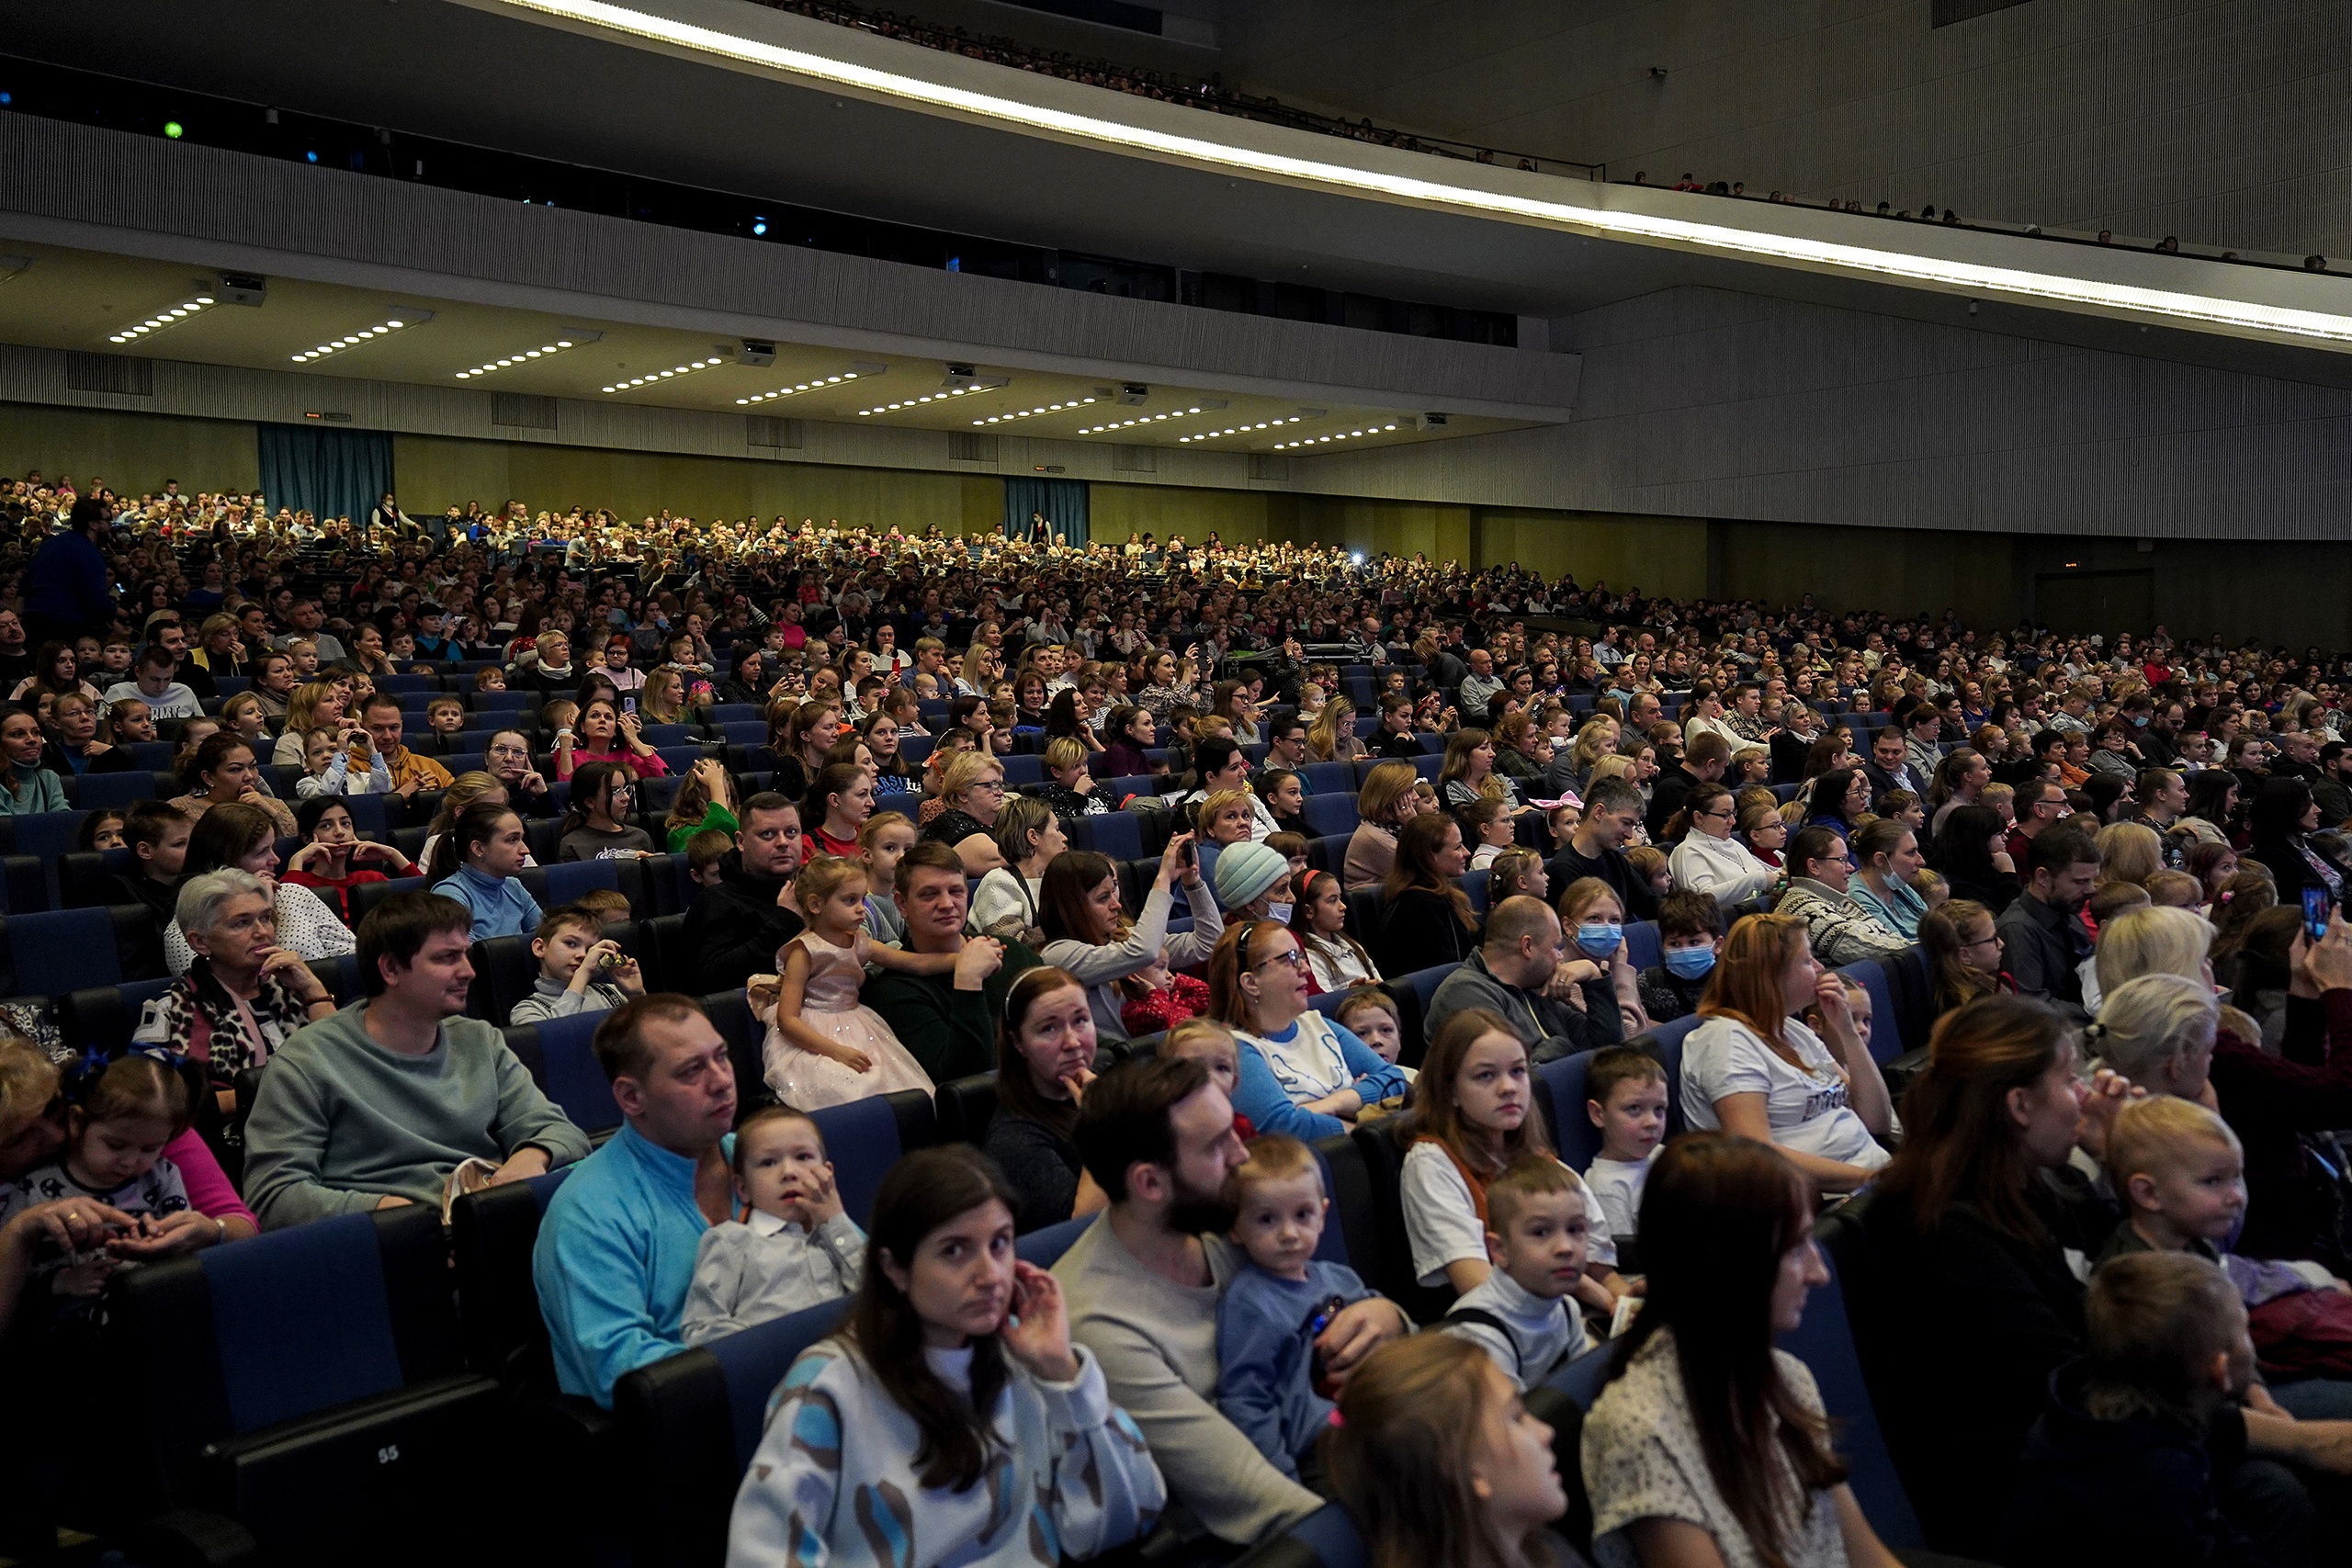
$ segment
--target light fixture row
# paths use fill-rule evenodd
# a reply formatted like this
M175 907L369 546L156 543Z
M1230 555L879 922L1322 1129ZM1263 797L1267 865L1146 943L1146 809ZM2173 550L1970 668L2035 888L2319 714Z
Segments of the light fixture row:
M562 353L582 344L600 340L603 334L596 333L579 333L572 335L555 339L537 347L490 360L472 367L456 372L454 377L460 379L475 378Z
M605 386L602 390L608 394L622 392L660 381L693 374L726 363L724 356L714 355L680 365L672 368L646 374Z
M1098 425L1081 428L1077 434L1087 434L1120 430L1195 415L1204 412L1201 405L1194 405L1185 409L1169 411L1159 414L1138 416L1122 421L1105 423Z
M1179 437L1180 444L1209 441L1231 434L1251 433L1301 423L1304 416L1294 415L1268 421L1234 425L1218 431L1183 435Z
M854 369L837 375L817 378L792 386L734 400L739 406L747 406L792 396L860 378L861 373Z
M430 320L429 314L420 312L390 318L345 336L336 338L290 356L291 361L297 363L312 363L374 341L401 330L419 320Z
M1086 397L1036 406L1030 409L972 420L972 424L976 426L1009 422L1093 404L1099 400L1091 395Z
M945 389L902 400L857 411L860 417L922 406L933 402L995 389L994 386L974 385Z
M1273 449L1282 450L1338 442L1394 431L1399 428L1395 422L1326 435L1305 437L1277 444Z
M119 344L133 342L148 334L179 323L216 305L217 299L209 294L198 294L180 304L175 305L120 332L109 335L109 341Z

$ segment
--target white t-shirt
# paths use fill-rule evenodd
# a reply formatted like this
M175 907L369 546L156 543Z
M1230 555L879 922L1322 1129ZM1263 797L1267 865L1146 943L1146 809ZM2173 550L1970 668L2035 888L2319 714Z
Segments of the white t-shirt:
M1624 1162L1596 1156L1585 1173L1586 1185L1597 1201L1612 1235L1636 1236L1638 1230L1638 1213L1644 1186L1657 1154L1654 1149L1650 1156L1637 1162Z
M1779 1056L1754 1032L1733 1018L1709 1018L1688 1036L1685 1046L1681 1094L1686 1122L1692 1128L1719 1130L1716 1102L1731 1094L1762 1093L1773 1140L1785 1147L1871 1170L1892 1159L1850 1107L1846 1077L1825 1044L1804 1024L1792 1017L1782 1023L1783 1040L1811 1071L1801 1071Z
M1477 1214L1473 1193L1451 1157L1434 1143L1418 1142L1408 1150L1400 1172L1400 1195L1417 1281L1426 1288L1447 1284L1446 1265L1458 1260L1488 1261L1484 1224ZM1588 1260L1592 1263L1613 1266L1618 1258L1611 1229L1599 1203L1588 1203Z

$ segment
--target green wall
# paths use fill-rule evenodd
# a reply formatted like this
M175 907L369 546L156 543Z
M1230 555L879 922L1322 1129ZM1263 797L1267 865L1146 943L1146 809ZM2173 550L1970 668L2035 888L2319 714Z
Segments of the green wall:
M2143 551L2132 539L1967 533L1470 507L1319 495L1096 482L1091 491L1093 535L1114 544L1135 530L1199 540L1213 529L1229 542L1317 539L1357 549L1481 565L1509 564L1673 596L1756 597L1780 604L1811 592L1823 607L1939 612L1951 605L1977 626L2006 626L2040 612L2063 629L2114 629L2144 617L2179 635L2255 636L2292 646L2352 647L2352 543L2158 542ZM404 504L416 513L473 500L492 508L518 496L537 510L591 504L639 517L662 510L701 517L778 516L991 534L1001 525L1000 477L395 434L395 478ZM253 423L31 404L0 404L0 474L68 474L138 495L175 478L187 491L258 487Z
M177 479L184 491L250 491L259 487L255 426L247 422L198 420L118 411L10 403L0 406L0 475L19 476L37 468L52 480L62 473L85 485L96 476L119 494L137 495L160 491L167 479Z

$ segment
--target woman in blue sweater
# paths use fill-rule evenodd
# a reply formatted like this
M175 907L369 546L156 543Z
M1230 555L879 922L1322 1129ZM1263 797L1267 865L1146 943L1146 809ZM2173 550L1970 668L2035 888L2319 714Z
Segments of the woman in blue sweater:
M1405 1093L1408 1078L1403 1069L1385 1062L1346 1028L1307 1007L1309 975L1306 957L1290 929L1273 920L1244 920L1227 928L1209 964L1210 1015L1230 1026L1237 1037L1238 1074L1232 1097L1234 1107L1261 1133L1282 1133L1307 1142L1347 1130L1364 1107Z
M478 942L503 935L530 934L536 931L543 915L539 906L516 876L529 857L523 819L503 804L484 804L467 808L437 840L425 874L435 893L455 899L472 911L471 938Z
M20 706L0 707L0 818L66 811L68 807L60 778L40 765L44 739L37 716Z

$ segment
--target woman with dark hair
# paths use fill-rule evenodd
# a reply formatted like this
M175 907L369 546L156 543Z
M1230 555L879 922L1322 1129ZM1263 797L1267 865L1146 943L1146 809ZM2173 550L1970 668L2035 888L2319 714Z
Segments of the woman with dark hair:
M770 1563L821 1558L842 1568L934 1568L944 1562L1002 1568L1056 1551L1081 1559L1126 1543L1147 1529L1165 1502L1165 1484L1132 1422L1112 1404L1094 1354L1071 1341L1060 1286L1049 1272L1015 1258L1013 1194L984 1156L966 1146L923 1149L900 1160L885 1178L874 1206L864 1280L843 1328L802 1353L784 1379L729 1520L729 1562Z
M1368 946L1384 973L1396 975L1464 960L1476 944L1479 925L1468 897L1456 880L1466 873L1469 860L1459 824L1451 814L1433 811L1409 819L1398 833L1394 863L1383 886L1383 907L1380 928Z
M1815 779L1809 793L1805 826L1828 828L1842 840L1848 837L1855 819L1869 810L1870 797L1868 776L1859 770L1841 767L1831 769Z
M1646 1292L1631 1331L1616 1341L1603 1388L1582 1428L1583 1470L1593 1510L1594 1555L1602 1564L1851 1564L1855 1568L1896 1568L1897 1560L1877 1538L1851 1492L1812 1371L1773 1340L1800 1327L1809 1292L1830 1279L1812 1235L1812 1185L1770 1146L1721 1133L1693 1132L1672 1141L1657 1155L1640 1200Z
M2006 852L2006 825L1997 811L1986 806L1962 806L1946 814L1928 862L1947 881L1953 897L1983 903L1996 918L2018 895L2020 888Z
M2330 905L2343 901L2352 867L2337 860L2311 837L2318 829L2319 807L2308 784L2300 779L2272 777L2265 782L2248 814L2253 843L2248 855L2272 871L2281 903L2300 909L2305 888L2324 888Z
M1174 969L1207 962L1225 930L1215 899L1200 875L1192 834L1179 833L1167 845L1139 918L1130 923L1121 908L1117 863L1094 852L1070 851L1056 856L1046 868L1040 889L1040 924L1046 939L1038 954L1047 964L1067 971L1088 987L1097 1035L1115 1041L1130 1038L1120 1015L1125 999L1117 982L1161 963ZM1167 930L1173 906L1173 888L1181 880L1193 913L1193 931L1170 935Z
M2238 777L2224 768L2206 768L2190 776L2188 800L2182 817L2176 822L2174 830L2187 834L2196 842L2228 846L2234 828L2240 791Z
M479 804L462 812L437 842L424 872L433 892L456 900L471 911L471 939L478 942L503 935L528 935L536 931L544 913L516 875L528 857L522 818L504 805Z
M651 837L643 829L628 824L626 818L631 807L635 780L627 766L612 762L590 762L581 767L571 780L569 808L558 826L559 861L587 861L605 859L632 859L655 853Z
M1081 1096L1094 1079L1098 1043L1086 987L1065 971L1041 965L1023 972L1008 990L999 1039L996 1108L981 1145L1018 1196L1015 1225L1023 1234L1100 1211L1108 1200L1084 1171L1074 1139Z
M270 818L279 836L292 837L299 829L291 808L261 789L262 776L251 744L233 732L220 730L205 738L183 767L181 778L187 793L171 803L193 820L198 820L215 806L239 802L257 808ZM5 739L6 724L0 721L0 739Z
M1992 911L1978 900L1955 897L1928 911L1918 921L1916 940L1928 968L1933 1010L1938 1017L1976 998L2000 990L2002 944Z
M38 716L23 707L0 708L0 817L29 816L67 811L68 807L60 775L40 765L46 743Z

